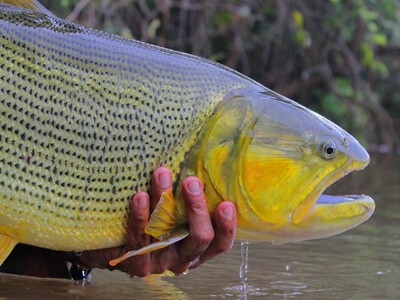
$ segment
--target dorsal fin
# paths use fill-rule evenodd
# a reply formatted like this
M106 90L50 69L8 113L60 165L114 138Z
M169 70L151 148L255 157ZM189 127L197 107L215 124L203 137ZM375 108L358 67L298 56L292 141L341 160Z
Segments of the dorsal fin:
M0 3L8 4L11 5L35 11L44 13L48 15L54 15L49 11L36 0L0 0Z

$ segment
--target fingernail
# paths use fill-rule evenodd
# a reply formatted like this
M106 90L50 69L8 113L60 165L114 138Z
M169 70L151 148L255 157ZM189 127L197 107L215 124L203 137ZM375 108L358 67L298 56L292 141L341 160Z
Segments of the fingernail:
M189 191L192 195L197 196L201 194L202 192L201 186L199 181L195 180L196 181L192 181L188 186Z
M229 205L225 207L222 211L223 216L228 220L232 220L234 215L234 210L233 206Z
M172 182L172 178L170 173L168 172L167 172L160 174L158 177L159 183L161 188L166 189L170 188Z
M139 209L143 209L147 207L148 205L148 197L146 196L142 196L144 197L141 197L136 200L136 204Z

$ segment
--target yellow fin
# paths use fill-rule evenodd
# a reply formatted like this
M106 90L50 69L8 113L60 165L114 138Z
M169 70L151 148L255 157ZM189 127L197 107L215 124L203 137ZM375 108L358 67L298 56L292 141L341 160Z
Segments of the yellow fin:
M110 261L109 263L111 266L115 266L117 264L130 257L140 255L158 250L169 246L183 239L189 235L189 230L185 227L182 226L177 229L173 232L167 237L163 240L156 242L137 250L127 252L127 253L122 256Z
M6 235L0 233L0 267L9 255L15 246L18 242L13 238Z
M34 11L41 12L43 13L52 15L49 11L36 0L0 0L0 3L9 4L14 6L32 10Z
M176 214L175 216L176 209L173 195L171 190L162 193L161 198L152 214L151 214L149 222L145 229L146 233L158 239L163 239L164 236L168 236L175 230L178 225L176 221Z
M151 214L149 222L145 229L146 233L160 240L161 241L156 242L137 250L127 252L127 253L120 257L110 261L109 264L113 266L130 257L140 255L158 250L169 246L183 239L190 234L186 226L177 223L176 218L176 210L174 198L171 189L166 192L162 193L160 200L152 214Z

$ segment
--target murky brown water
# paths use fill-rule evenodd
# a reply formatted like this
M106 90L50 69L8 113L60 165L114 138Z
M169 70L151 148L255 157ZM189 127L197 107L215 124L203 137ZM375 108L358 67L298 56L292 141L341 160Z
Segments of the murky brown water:
M344 234L328 239L276 246L265 243L250 244L247 280L247 286L240 281L239 272L241 261L240 244L235 245L233 250L184 276L151 280L131 279L120 272L95 271L90 285L67 281L46 280L0 274L0 298L64 298L71 299L104 298L123 299L129 297L135 299L278 299L286 298L311 299L400 299L400 156L374 156L372 162L366 171L349 176L335 186L329 193L362 193L370 195L376 200L376 212L368 222Z

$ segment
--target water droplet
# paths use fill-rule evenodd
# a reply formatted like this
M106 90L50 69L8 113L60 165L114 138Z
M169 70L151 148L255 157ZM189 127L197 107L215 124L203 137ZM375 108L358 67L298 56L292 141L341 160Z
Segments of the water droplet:
M247 285L248 277L247 279L248 267L248 255L249 243L247 242L241 242L241 254L242 262L240 268L240 274L239 272L241 284L242 295L244 299L247 299L248 283Z

